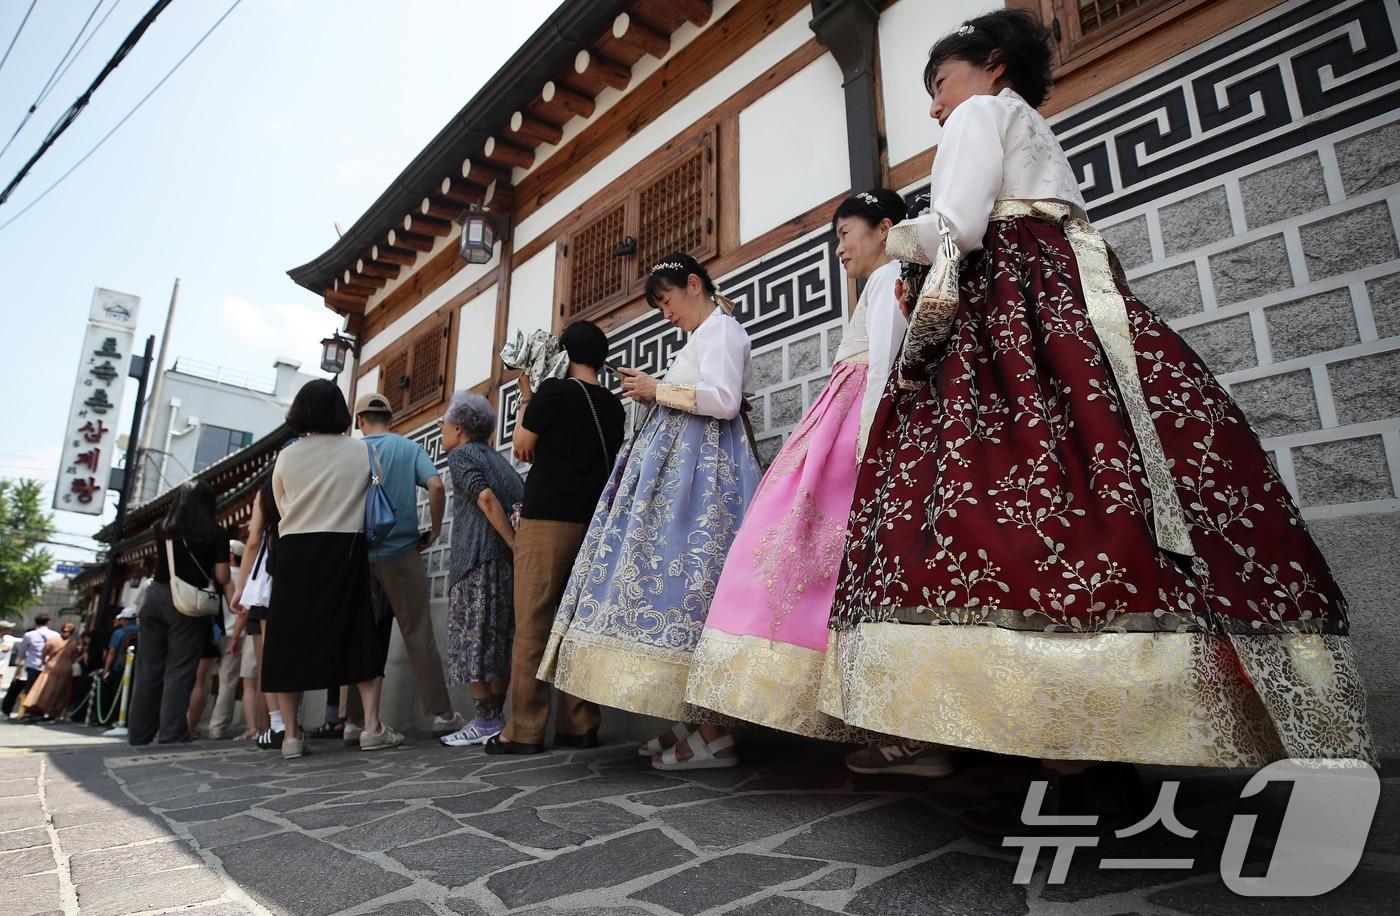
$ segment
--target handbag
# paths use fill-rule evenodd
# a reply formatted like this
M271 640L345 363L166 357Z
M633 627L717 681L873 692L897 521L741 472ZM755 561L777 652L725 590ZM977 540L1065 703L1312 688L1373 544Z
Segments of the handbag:
M272 589L272 575L269 566L269 540L265 537L261 543L249 578L244 587L241 601L243 607L269 607Z
M394 507L382 483L381 470L376 450L373 445L367 443L370 457L370 481L366 496L365 509L364 535L368 546L372 549L380 545L393 530L396 524L396 516Z
M187 543L181 541L197 568L210 584L209 588L201 588L179 577L176 571L172 539L167 539L165 543L167 560L170 574L170 586L173 604L178 612L190 617L205 617L217 614L221 609L221 595L213 584L214 580L198 563Z

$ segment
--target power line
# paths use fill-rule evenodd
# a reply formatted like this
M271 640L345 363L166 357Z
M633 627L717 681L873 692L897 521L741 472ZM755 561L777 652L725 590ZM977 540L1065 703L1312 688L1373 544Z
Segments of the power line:
M66 130L88 104L92 95L130 52L159 15L172 0L157 0L127 36L88 88L64 113L55 124L38 149L6 188L0 194L0 204L4 203L30 170Z
M213 33L240 4L243 0L235 0L223 14L135 106L125 115L86 153L33 200L12 217L0 225L2 231L30 210L55 189L89 158L149 100L154 94ZM4 203L10 192L19 182L32 164L42 153L41 149L4 192L0 192L0 204ZM115 64L109 63L99 78L105 75ZM162 0L157 5L163 7L170 0ZM85 96L91 93L91 88Z
M74 49L99 9L106 0L97 0L96 4L89 13L87 18L63 55L55 66L49 77L36 96L35 100L29 107L9 139L0 150L0 156L7 152L14 140L29 121L54 85L60 70L68 60Z
M55 88L61 82L71 67L84 52L91 41L101 30L114 11L120 6L122 0L116 0L99 21L97 25L83 42L77 51L64 67L54 84Z
M10 54L25 26L37 3L37 0L32 0L15 34L7 47L3 57L0 57L0 69L3 69L4 65L7 61Z

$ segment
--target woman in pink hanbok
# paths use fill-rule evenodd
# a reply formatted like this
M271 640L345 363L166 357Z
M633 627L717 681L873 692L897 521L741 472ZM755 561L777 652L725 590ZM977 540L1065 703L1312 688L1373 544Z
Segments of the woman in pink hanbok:
M817 710L817 697L828 639L827 625L841 563L860 454L906 324L894 294L900 267L885 251L885 236L906 212L904 201L895 191L881 189L852 195L837 208L833 221L841 263L849 275L867 282L847 322L828 384L804 415L764 477L726 559L691 668L686 693L686 702L724 715L811 737L851 741L851 729Z

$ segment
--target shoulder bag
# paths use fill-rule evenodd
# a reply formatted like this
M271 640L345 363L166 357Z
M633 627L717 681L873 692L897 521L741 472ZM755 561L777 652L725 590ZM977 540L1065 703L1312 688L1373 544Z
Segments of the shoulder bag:
M181 541L191 559L209 584L208 587L199 587L179 577L176 570L172 539L166 539L166 556L169 566L172 601L177 611L189 617L205 617L217 614L221 609L221 596L212 576L202 568L186 542Z

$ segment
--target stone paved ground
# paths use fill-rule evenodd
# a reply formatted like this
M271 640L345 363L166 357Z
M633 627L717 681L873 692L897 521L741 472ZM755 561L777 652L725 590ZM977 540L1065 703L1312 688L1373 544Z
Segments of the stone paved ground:
M1047 884L1045 861L1027 886L1014 883L1016 852L973 841L959 828L955 810L1008 764L974 756L958 782L852 781L840 764L839 748L768 739L750 740L743 768L673 776L654 772L626 745L505 760L443 749L420 736L409 749L366 754L326 744L308 758L290 762L225 742L140 753L77 728L0 724L0 911L10 916L33 913L116 914L186 912L200 916L259 914L564 914L800 916L924 913L1055 914L1319 914L1389 912L1400 892L1400 768L1389 766L1366 854L1351 880L1324 897L1292 900L1241 898L1226 890L1214 871L1244 775L1146 769L1147 782L1187 775L1177 813L1201 834L1188 844L1158 829L1114 845L1111 856L1197 856L1191 872L1098 871L1098 852L1079 853L1064 884ZM1278 824L1281 798L1262 801L1260 824Z

